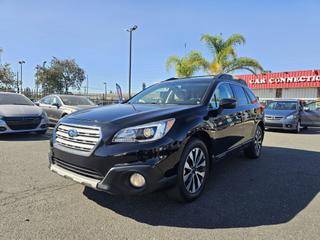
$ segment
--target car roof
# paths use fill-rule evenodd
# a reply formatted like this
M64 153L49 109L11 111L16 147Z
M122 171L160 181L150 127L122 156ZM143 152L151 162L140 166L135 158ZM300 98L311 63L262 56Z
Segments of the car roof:
M65 97L83 97L85 96L74 95L68 94L70 95L66 94L54 94L54 96Z

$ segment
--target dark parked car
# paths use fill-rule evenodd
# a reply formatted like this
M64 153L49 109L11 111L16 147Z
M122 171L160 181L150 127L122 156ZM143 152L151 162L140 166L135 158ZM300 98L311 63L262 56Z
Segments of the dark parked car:
M30 100L22 94L12 93L0 92L0 134L19 133L35 132L39 134L45 134L47 130L48 124L48 119L46 113L42 109L37 106Z
M147 193L163 187L172 186L169 192L178 199L189 201L198 197L202 192L208 180L210 164L214 161L221 159L234 151L244 150L245 154L250 158L256 158L260 156L264 133L263 110L255 96L243 81L233 79L231 75L219 75L215 77L195 77L184 79L170 79L151 86L124 103L77 112L60 120L53 135L50 158L50 169L58 174L98 190L114 194L123 194L127 195Z
M308 104L304 106L304 102L300 100L287 100L275 100L268 104L265 109L265 127L272 129L281 129L294 131L297 133L299 133L301 129L310 126L320 126L320 113L319 109L317 110L316 106L316 102Z
M79 110L91 108L96 107L96 105L91 101L87 98L82 96L66 95L50 95L43 98L37 102L37 105L41 107L47 114L50 122L52 124L56 124L59 120L61 118L67 115L77 111Z

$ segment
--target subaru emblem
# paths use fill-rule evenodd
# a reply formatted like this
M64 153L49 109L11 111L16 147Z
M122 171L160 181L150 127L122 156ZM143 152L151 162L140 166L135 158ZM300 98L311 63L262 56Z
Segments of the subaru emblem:
M73 138L78 136L79 134L77 130L75 129L72 129L68 130L68 135Z

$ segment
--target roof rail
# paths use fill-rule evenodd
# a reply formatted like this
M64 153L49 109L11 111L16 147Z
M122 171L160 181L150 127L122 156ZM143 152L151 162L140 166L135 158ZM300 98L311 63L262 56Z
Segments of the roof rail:
M216 75L216 78L221 79L234 79L233 76L234 75L226 74L220 74Z
M243 85L248 86L246 81L245 81L242 79L235 79L235 81L236 81Z
M167 79L163 81L168 81L172 80L181 79L196 78L207 77L215 77L218 75L200 75L198 76L183 77L172 77L168 79Z
M240 79L237 79L232 76L234 75L228 74L222 73L224 74L212 75L203 75L197 76L185 77L177 78L179 77L174 77L164 80L167 81L179 79L197 78L206 77L210 77L219 79L224 80L230 80L235 81L239 83L247 86L247 84L244 80Z

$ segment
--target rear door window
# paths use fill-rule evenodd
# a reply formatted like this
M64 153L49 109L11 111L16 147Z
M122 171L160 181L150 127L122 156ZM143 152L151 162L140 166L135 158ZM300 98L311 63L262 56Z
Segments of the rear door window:
M255 95L249 88L245 88L245 90L249 99L251 102L252 103L256 103L257 101L257 97Z
M244 89L241 86L232 84L231 86L235 96L237 100L238 106L241 106L249 104L249 100L246 94Z
M215 108L219 108L220 101L223 99L230 98L234 98L233 93L231 89L229 84L225 83L221 84L215 90L210 102L211 106L211 107Z

